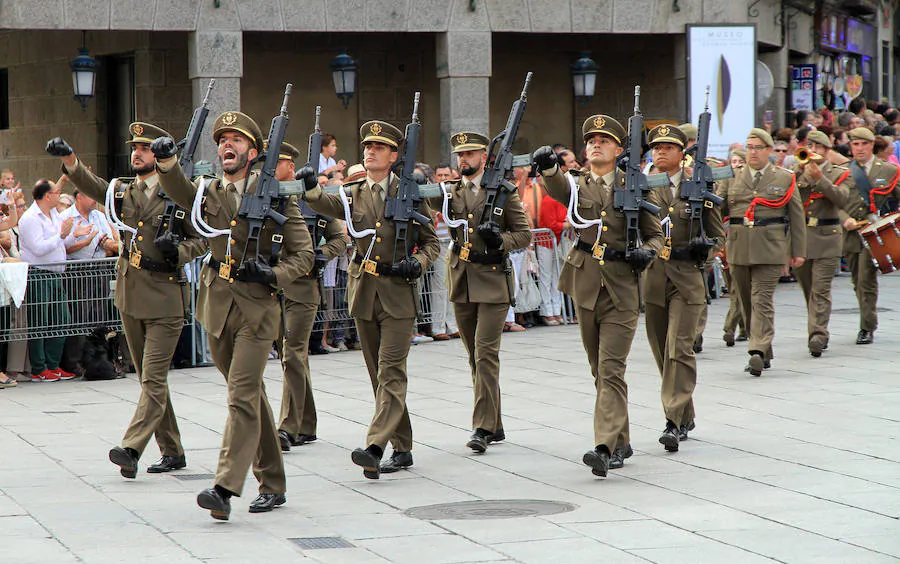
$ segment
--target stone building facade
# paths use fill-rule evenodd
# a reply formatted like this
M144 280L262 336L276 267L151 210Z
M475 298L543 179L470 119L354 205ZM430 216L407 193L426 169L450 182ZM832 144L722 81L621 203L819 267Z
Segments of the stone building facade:
M643 114L649 119L685 119L685 25L691 23L756 23L761 55L776 75L772 106L783 116L788 62L811 52L797 30L783 38L775 17L784 7L780 0L288 0L0 0L0 69L8 70L10 128L0 131L0 167L11 166L23 181L59 174L58 163L42 154L45 140L62 134L101 171L117 169L116 145L122 136L122 107L139 119L158 123L177 137L184 134L193 107L201 101L210 77L217 81L211 100L211 114L238 107L255 118L265 131L278 109L285 82L294 83L288 138L303 149L311 129L314 105L323 105L323 128L338 136L341 158L357 161L356 129L362 121L386 117L401 127L408 121L414 90L422 91L420 115L424 127L420 159L434 164L447 158L449 135L461 128L495 132L502 127L527 71L534 71L528 110L520 134L522 151L544 143L560 142L580 146L580 122L588 115L602 111L625 119L631 113L633 85L643 85ZM67 65L81 45L84 30L86 47L101 63L97 96L84 111L71 98L71 76ZM360 64L357 94L346 110L335 96L328 62L345 48ZM596 96L583 106L574 101L569 64L587 50L600 66ZM209 135L200 149L202 159L214 156ZM796 30L808 29L804 14L793 15ZM130 78L115 70L122 60L130 61Z

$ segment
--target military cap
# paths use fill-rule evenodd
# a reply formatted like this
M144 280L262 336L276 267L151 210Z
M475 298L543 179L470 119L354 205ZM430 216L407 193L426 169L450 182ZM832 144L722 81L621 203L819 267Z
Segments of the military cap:
M684 133L687 140L696 140L698 136L698 130L696 126L691 123L685 123L678 126L677 127Z
M770 147L774 147L774 141L772 137L769 133L764 130L760 128L752 128L748 134L747 139L755 138L763 142L766 146Z
M288 160L293 161L297 159L300 155L300 151L292 145L286 142L282 142L281 147L279 153L279 160ZM266 146L268 146L268 139L266 142Z
M815 143L823 145L829 149L833 146L831 141L828 135L821 131L816 130L808 133L807 138L807 143Z
M130 124L129 129L130 139L126 141L127 144L144 143L149 144L158 137L172 137L169 133L162 129L154 125L144 122L135 122Z
M875 137L873 132L869 129L865 127L858 127L851 130L848 133L849 138L851 141L856 140L861 140L873 142L875 141Z
M259 127L255 121L244 113L236 111L226 111L216 118L213 128L213 139L217 144L222 134L227 131L232 131L237 132L247 137L258 151L262 151L264 143L263 135Z
M676 145L683 149L687 141L685 133L678 127L672 125L662 124L652 129L648 134L648 143L652 148L655 144L664 143L668 143Z
M603 134L612 138L621 146L626 135L626 130L617 120L607 115L600 114L591 116L584 121L582 128L583 134L583 138L585 142L593 135L598 134Z
M347 178L351 179L361 174L364 176L366 171L363 165L359 163L352 165L347 169Z
M737 156L739 157L746 162L748 157L746 151L741 149L736 149L731 152L732 157L733 156Z
M384 144L390 146L395 150L399 149L399 145L403 138L403 133L396 127L384 121L376 120L365 122L360 128L361 145L370 142L375 142Z
M456 153L473 150L481 150L486 149L490 141L487 137L478 133L470 132L459 132L451 137L451 144L453 148L452 152Z

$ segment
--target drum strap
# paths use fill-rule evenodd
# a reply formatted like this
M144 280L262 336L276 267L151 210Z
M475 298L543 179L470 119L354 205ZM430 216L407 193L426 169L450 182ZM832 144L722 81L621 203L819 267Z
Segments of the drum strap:
M865 169L858 164L856 160L852 160L849 167L853 177L855 184L860 195L866 204L870 204L870 199L869 194L871 189L871 185L866 174Z

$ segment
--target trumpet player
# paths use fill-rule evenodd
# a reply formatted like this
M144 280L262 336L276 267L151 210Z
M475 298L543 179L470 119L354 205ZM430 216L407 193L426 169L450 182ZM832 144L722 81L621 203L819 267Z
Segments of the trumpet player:
M807 138L807 146L796 150L794 172L798 180L797 186L803 201L806 230L806 261L794 270L803 291L808 311L808 350L813 357L820 357L827 347L829 339L828 327L832 308L831 285L841 254L842 231L840 225L839 212L846 205L848 197L848 185L852 184L849 169L832 164L828 156L832 143L827 135L819 131L811 131Z

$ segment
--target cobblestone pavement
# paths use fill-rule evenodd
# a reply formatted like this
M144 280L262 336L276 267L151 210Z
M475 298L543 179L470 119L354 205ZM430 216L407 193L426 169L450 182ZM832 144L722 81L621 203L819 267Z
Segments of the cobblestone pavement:
M725 348L720 331L728 300L718 300L712 305L696 395L697 427L679 453L667 454L656 440L665 423L659 399L659 378L641 326L628 363L633 457L605 480L595 479L580 458L591 446L594 390L576 327L540 328L503 336L502 379L506 441L477 456L466 449L473 393L460 341L413 346L409 360L409 403L415 433L414 468L369 482L350 461L349 450L363 445L373 397L360 352L312 357L312 369L319 414L318 441L285 454L289 503L271 513L251 515L246 511L257 487L251 474L243 497L234 501L231 522L215 522L195 504L195 493L212 483L226 412L224 381L214 368L173 371L169 379L187 453L188 469L168 475L143 472L158 454L155 445L148 447L136 480L123 480L105 453L120 439L138 397L138 381L29 383L0 392L0 560L5 563L126 562L476 562L487 561L532 562L888 562L900 555L900 375L898 369L900 275L882 278L880 329L872 346L855 346L858 315L847 275L836 280L831 346L821 359L811 359L805 348L805 310L798 285L781 285L777 294L776 359L760 379L745 374L746 347ZM540 500L561 512L537 515L544 506L511 503L438 507L423 519L412 516L411 507L482 500ZM265 375L276 414L281 390L279 364L272 361Z

